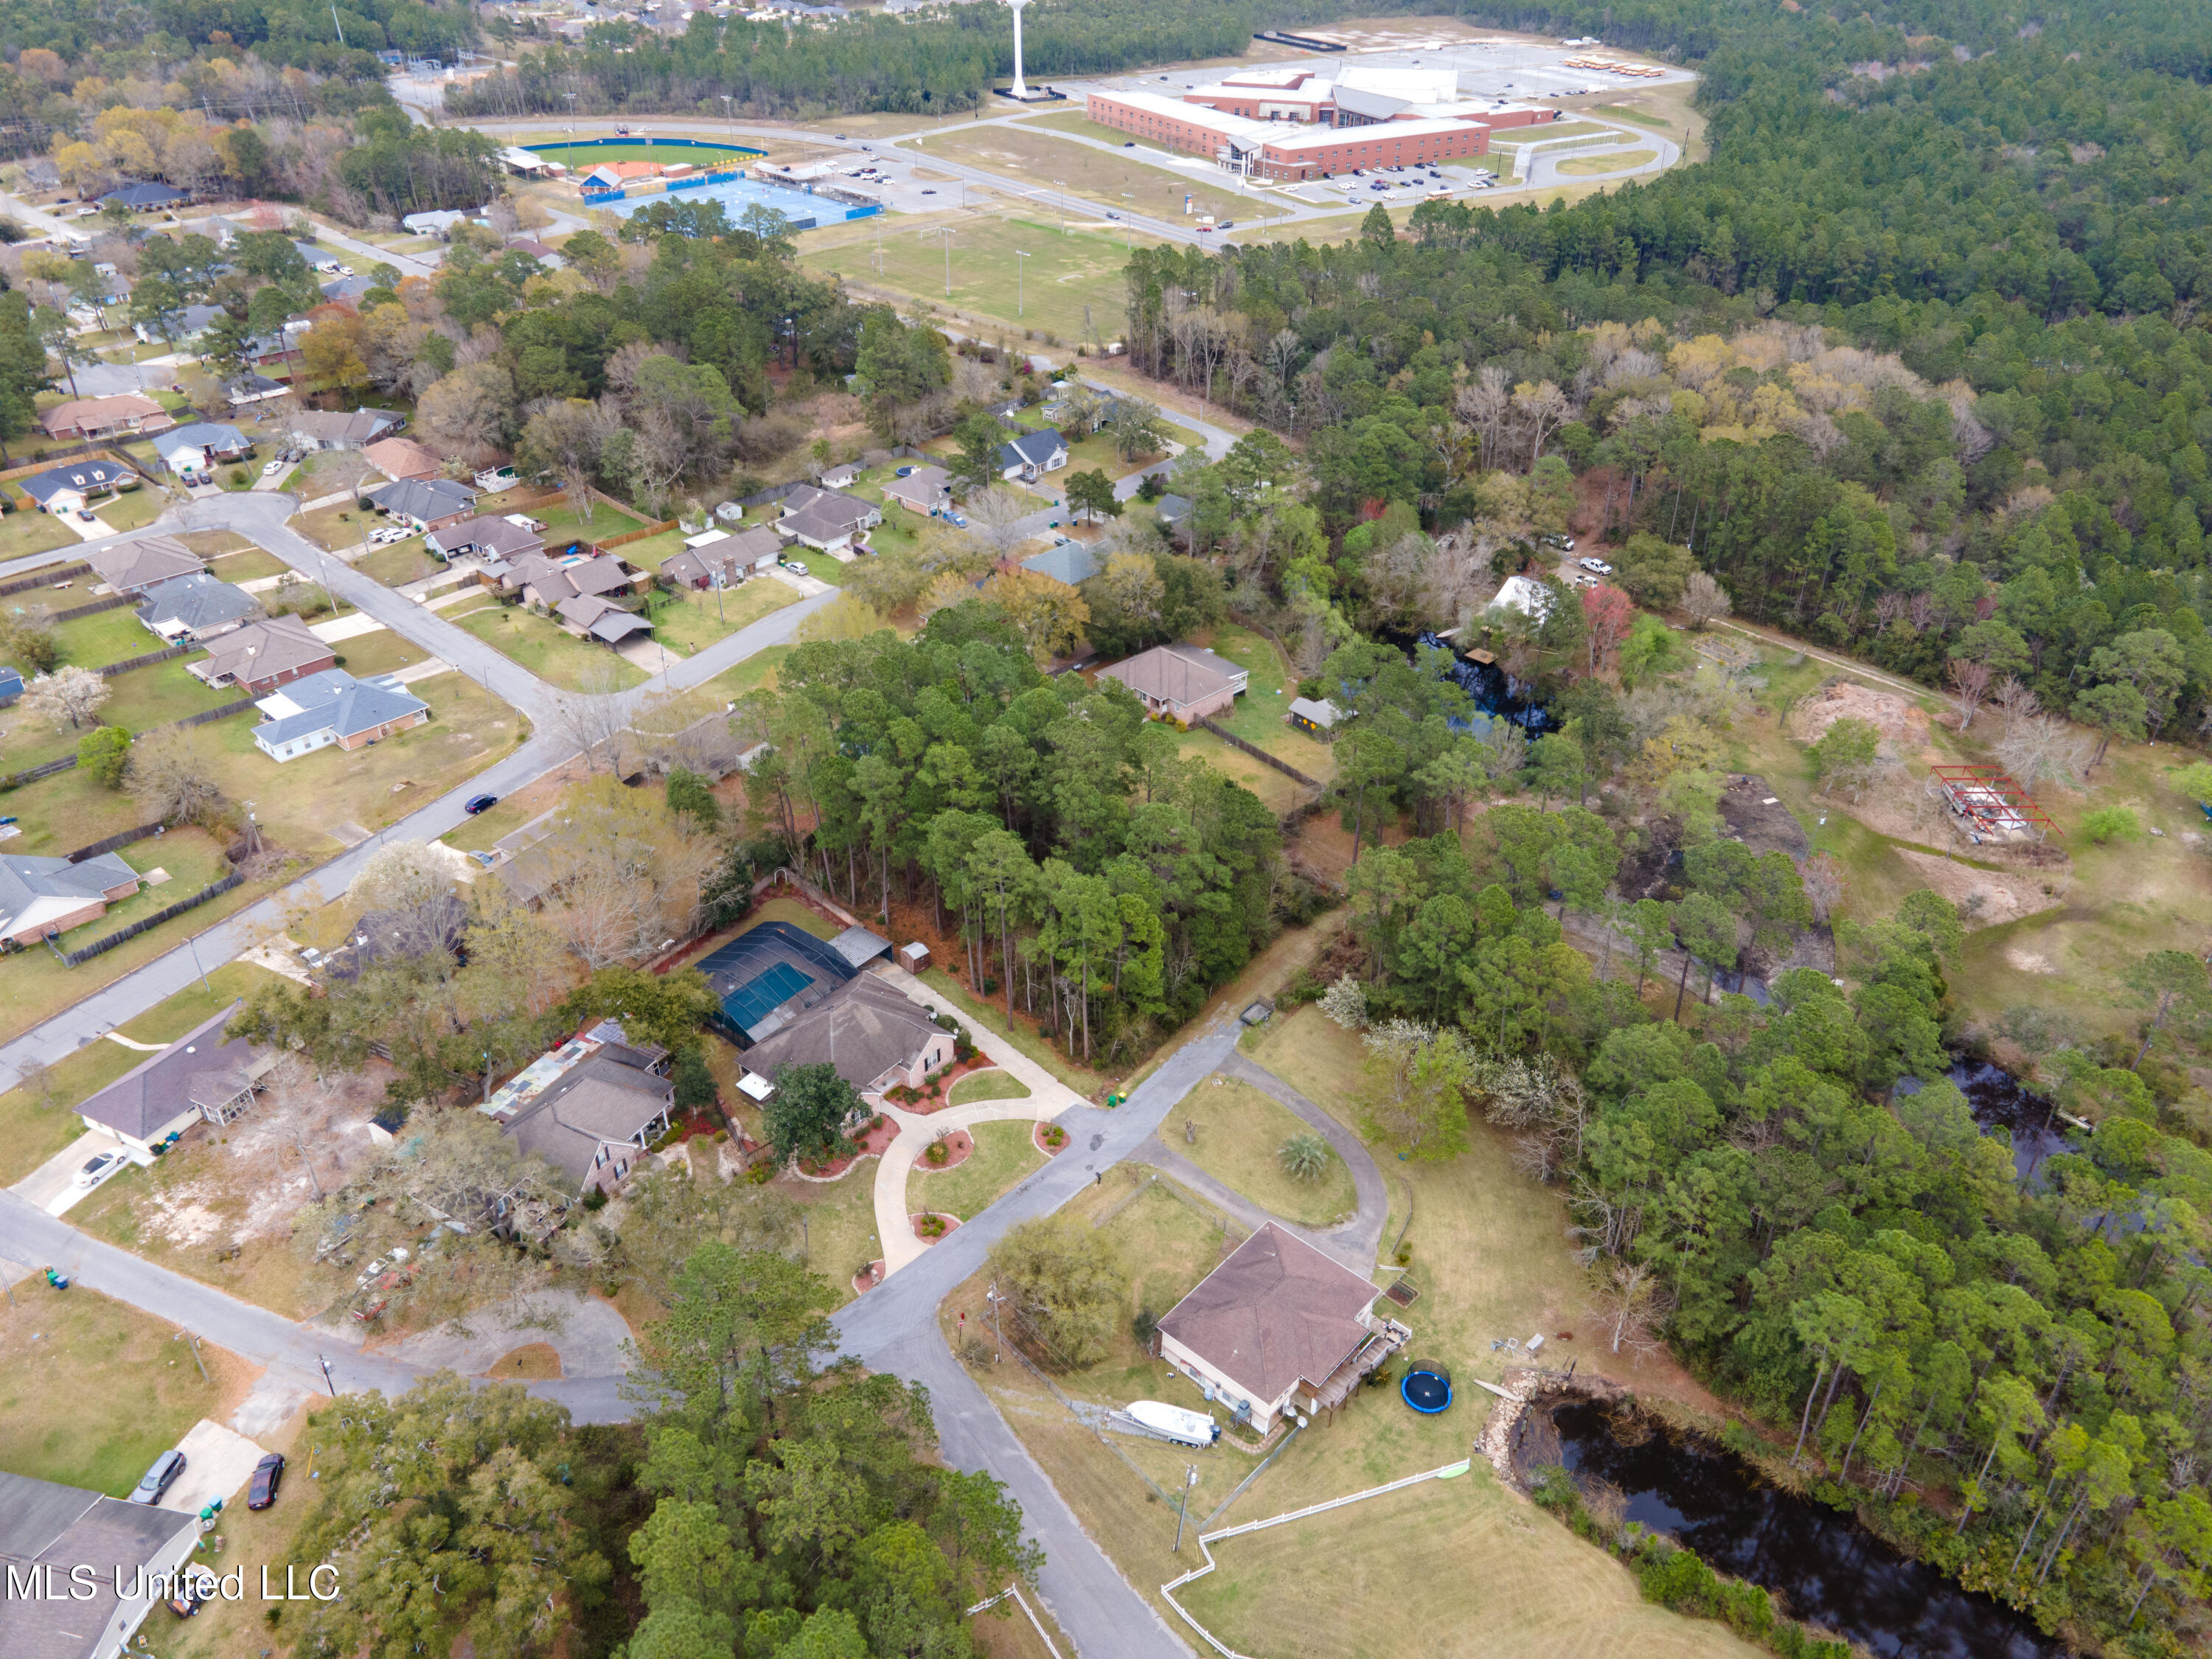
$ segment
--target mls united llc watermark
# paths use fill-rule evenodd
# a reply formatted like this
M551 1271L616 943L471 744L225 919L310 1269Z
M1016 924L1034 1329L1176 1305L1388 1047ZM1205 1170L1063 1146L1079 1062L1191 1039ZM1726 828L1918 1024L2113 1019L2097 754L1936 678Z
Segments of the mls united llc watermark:
M188 1565L167 1573L149 1572L143 1564L134 1567L114 1565L106 1584L99 1569L86 1563L65 1569L56 1564L33 1564L22 1567L10 1562L4 1566L4 1599L13 1601L89 1601L108 1590L119 1601L190 1599L203 1601L242 1601L248 1599L247 1568L240 1565L221 1574L204 1565ZM282 1582L272 1580L270 1565L259 1567L259 1601L336 1601L341 1592L337 1567L324 1562L304 1571L295 1565L283 1565Z

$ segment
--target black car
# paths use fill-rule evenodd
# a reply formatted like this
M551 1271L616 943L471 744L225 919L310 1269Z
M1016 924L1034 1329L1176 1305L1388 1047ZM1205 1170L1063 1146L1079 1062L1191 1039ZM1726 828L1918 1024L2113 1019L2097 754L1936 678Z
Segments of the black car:
M465 811L471 816L477 815L488 810L497 803L500 798L496 795L486 793L472 797L465 805Z
M277 1493L287 1461L282 1454L270 1453L257 1462L249 1484L246 1507L251 1510L264 1510L272 1504Z
M155 1505L186 1467L186 1457L179 1451L173 1449L161 1453L129 1497L128 1502L147 1505Z

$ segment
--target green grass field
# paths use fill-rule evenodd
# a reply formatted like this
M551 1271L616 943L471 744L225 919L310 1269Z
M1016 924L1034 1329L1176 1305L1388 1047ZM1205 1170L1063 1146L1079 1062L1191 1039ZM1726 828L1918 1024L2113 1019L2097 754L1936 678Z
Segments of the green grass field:
M707 683L715 694L728 701L737 701L753 690L776 686L778 667L792 647L778 644L758 652Z
M94 510L108 532L118 532L140 528L154 521L171 504L166 491L143 484L138 489L120 493Z
M1029 1098L1031 1091L1011 1073L993 1069L972 1073L956 1080L947 1097L947 1104L955 1106L1000 1100Z
M1334 775L1334 751L1330 745L1289 726L1285 717L1297 693L1297 678L1271 640L1255 631L1229 624L1218 628L1209 643L1211 648L1248 671L1249 688L1225 718L1216 717L1216 723L1312 777L1325 782Z
M98 721L138 733L202 711L236 702L245 695L235 688L211 690L186 670L190 656L130 671L106 679L110 699L98 712ZM75 752L91 727L80 730L34 720L28 715L11 714L6 719L5 769L11 771L26 769ZM248 713L237 718L250 722L254 717Z
M909 294L929 304L997 319L1013 329L1046 330L1071 343L1084 337L1085 305L1090 306L1092 331L1102 342L1121 337L1125 319L1121 273L1128 258L1123 238L1078 230L1062 234L1057 222L981 215L945 217L923 226L905 219L884 227L879 272L874 221L856 222L801 237L801 262L816 271L839 273L853 282ZM951 294L945 294L946 248L936 226L950 228ZM1026 262L1015 258L1018 251L1031 255Z
M449 619L542 678L571 690L580 690L605 677L617 690L639 684L649 677L605 647L574 638L550 619L535 616L519 606L501 606L489 600L471 613L465 604L448 611Z
M335 652L346 671L358 678L392 672L401 668L428 660L428 654L392 629L380 629L339 641Z
M1288 210L1265 193L1240 191L1217 168L1149 165L1146 157L1165 162L1165 153L1141 147L1109 151L1076 143L1029 125L971 129L928 141L926 150L1005 177L1009 189L1059 187L1109 208L1177 219L1183 216L1185 196L1194 197L1194 210L1246 222ZM1126 143L1129 135L1112 135L1108 143Z
M672 649L690 656L757 620L798 601L800 594L788 585L772 579L749 580L734 589L721 592L686 590L680 593L659 595L651 612L657 636Z
M708 148L636 143L622 143L562 145L534 151L544 159L576 170L586 170L602 163L646 161L670 166L689 161L706 171L722 171L728 166L744 166L759 157L760 149L717 146Z
M1601 156L1572 157L1559 162L1559 172L1567 176L1593 176L1616 173L1645 165L1656 159L1658 152L1651 149L1635 149L1626 151L1609 152Z
M250 544L208 556L210 570L222 580L235 584L283 574L292 568L276 555L258 547Z
M1310 1183L1295 1179L1281 1165L1279 1149L1292 1137L1314 1132L1297 1115L1258 1089L1237 1079L1206 1079L1170 1115L1159 1131L1160 1142L1271 1213L1308 1228L1325 1231L1354 1213L1358 1204L1349 1169L1332 1150L1323 1176ZM1195 1140L1186 1139L1186 1123L1195 1133Z
M134 608L126 605L55 623L54 630L63 664L95 669L164 648L165 641L140 623ZM34 596L50 611L62 611L92 601L86 598L82 578L77 587L68 591L42 590Z
M960 1164L942 1172L932 1172L924 1158L917 1160L907 1184L908 1209L952 1214L965 1221L972 1218L1047 1160L1035 1147L1030 1120L986 1122L969 1128L975 1149Z
M385 586L396 587L434 574L442 567L427 551L421 536L403 541L384 545L352 562L352 567Z

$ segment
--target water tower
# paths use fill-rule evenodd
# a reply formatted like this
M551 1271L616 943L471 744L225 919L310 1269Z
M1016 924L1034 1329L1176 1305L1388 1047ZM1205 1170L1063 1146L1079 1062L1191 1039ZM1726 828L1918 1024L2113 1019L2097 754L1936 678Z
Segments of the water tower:
M1022 9L1030 0L1006 0L1013 17L1013 71L1011 95L1015 100L1026 101L1030 96L1023 76L1022 27Z

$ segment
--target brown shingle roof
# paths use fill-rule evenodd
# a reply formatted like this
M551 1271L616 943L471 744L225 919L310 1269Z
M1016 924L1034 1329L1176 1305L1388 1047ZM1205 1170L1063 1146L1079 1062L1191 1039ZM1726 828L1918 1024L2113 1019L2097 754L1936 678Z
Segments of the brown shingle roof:
M258 1056L258 1051L244 1040L223 1041L222 1030L240 1006L234 1003L76 1107L79 1115L139 1140L204 1101L212 1074L242 1076ZM217 1100L237 1093L234 1088Z
M1360 1318L1378 1295L1377 1287L1272 1223L1256 1232L1159 1321L1159 1328L1250 1394L1256 1403L1273 1404L1301 1379L1316 1385L1324 1382L1370 1333Z
M251 623L210 642L210 659L198 667L210 681L228 676L242 682L259 681L314 665L329 666L334 662L334 647L314 635L303 620L288 614Z
M889 1071L909 1068L927 1043L944 1032L921 1008L896 991L864 975L839 987L812 1008L745 1052L745 1068L772 1079L779 1066L829 1063L855 1089L869 1089Z
M85 556L100 579L120 592L141 589L171 578L204 570L204 561L178 538L156 534L100 549Z
M440 476L443 465L439 457L410 438L395 437L368 444L362 452L367 460L395 479L416 478L427 479Z
M669 1079L599 1054L577 1065L540 1098L502 1127L523 1152L548 1159L580 1182L588 1179L602 1143L635 1143L635 1138L672 1105L673 1085Z
M1099 671L1099 676L1120 681L1139 695L1186 706L1214 696L1234 684L1231 678L1204 659L1214 653L1189 647L1159 646Z

